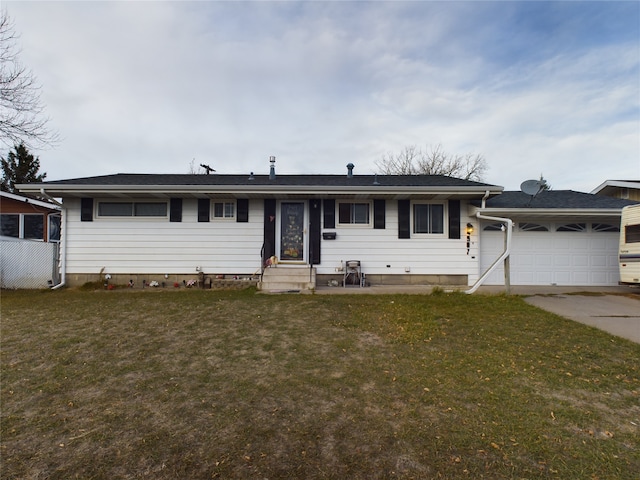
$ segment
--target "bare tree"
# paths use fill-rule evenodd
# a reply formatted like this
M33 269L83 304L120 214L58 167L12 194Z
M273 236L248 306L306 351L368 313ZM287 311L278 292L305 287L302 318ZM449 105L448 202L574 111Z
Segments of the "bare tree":
M399 153L388 153L379 160L375 162L380 174L393 175L444 175L468 180L481 181L487 168L486 158L479 154L468 153L463 155L453 155L445 152L441 145L427 147L423 150L414 145L404 147Z
M18 36L15 32L11 21L6 12L0 10L0 142L9 147L22 144L31 147L42 145L51 145L57 142L57 135L46 128L50 119L44 116L44 109L40 97L40 87L31 71L21 64L18 57L20 52L17 43Z

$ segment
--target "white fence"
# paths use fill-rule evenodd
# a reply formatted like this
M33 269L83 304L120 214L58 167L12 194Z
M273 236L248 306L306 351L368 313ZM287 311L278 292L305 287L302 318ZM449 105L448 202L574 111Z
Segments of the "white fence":
M0 240L0 287L10 289L32 289L47 288L59 282L58 251L59 244L16 239L9 240L5 237Z

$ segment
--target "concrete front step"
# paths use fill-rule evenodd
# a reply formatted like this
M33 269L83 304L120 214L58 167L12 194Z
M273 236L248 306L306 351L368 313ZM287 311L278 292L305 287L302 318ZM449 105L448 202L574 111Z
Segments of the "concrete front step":
M280 266L276 267L270 267L264 270L261 281L258 285L258 289L264 291L312 290L316 288L316 269L305 266Z

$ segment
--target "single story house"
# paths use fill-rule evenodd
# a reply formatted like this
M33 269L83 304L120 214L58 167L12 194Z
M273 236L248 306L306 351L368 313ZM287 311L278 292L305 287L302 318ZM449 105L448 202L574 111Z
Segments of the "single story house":
M359 284L433 284L471 286L479 280L486 266L497 259L504 234L493 218L510 215L514 225L513 284L562 284L617 285L617 261L610 265L610 255L616 256L620 209L631 202L575 192L544 192L533 198L504 190L500 186L443 176L354 175L351 163L343 175L276 175L273 157L270 175L204 175L120 174L19 185L20 190L63 199L62 256L63 282L73 286L109 275L115 283L180 282L203 276L214 278L261 278L263 289L308 288L334 281L339 283L355 271ZM530 245L546 253L529 258ZM499 273L486 280L502 285ZM266 280L277 273L282 278ZM573 252L585 244L579 255ZM589 273L594 266L599 274Z

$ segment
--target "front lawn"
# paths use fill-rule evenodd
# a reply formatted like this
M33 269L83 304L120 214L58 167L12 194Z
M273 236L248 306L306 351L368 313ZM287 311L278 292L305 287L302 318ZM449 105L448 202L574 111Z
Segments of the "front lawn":
M411 295L258 295L251 291L70 291L1 292L1 479L142 479L388 479L481 479L635 479L640 471L640 346L532 307L518 297L453 294Z

